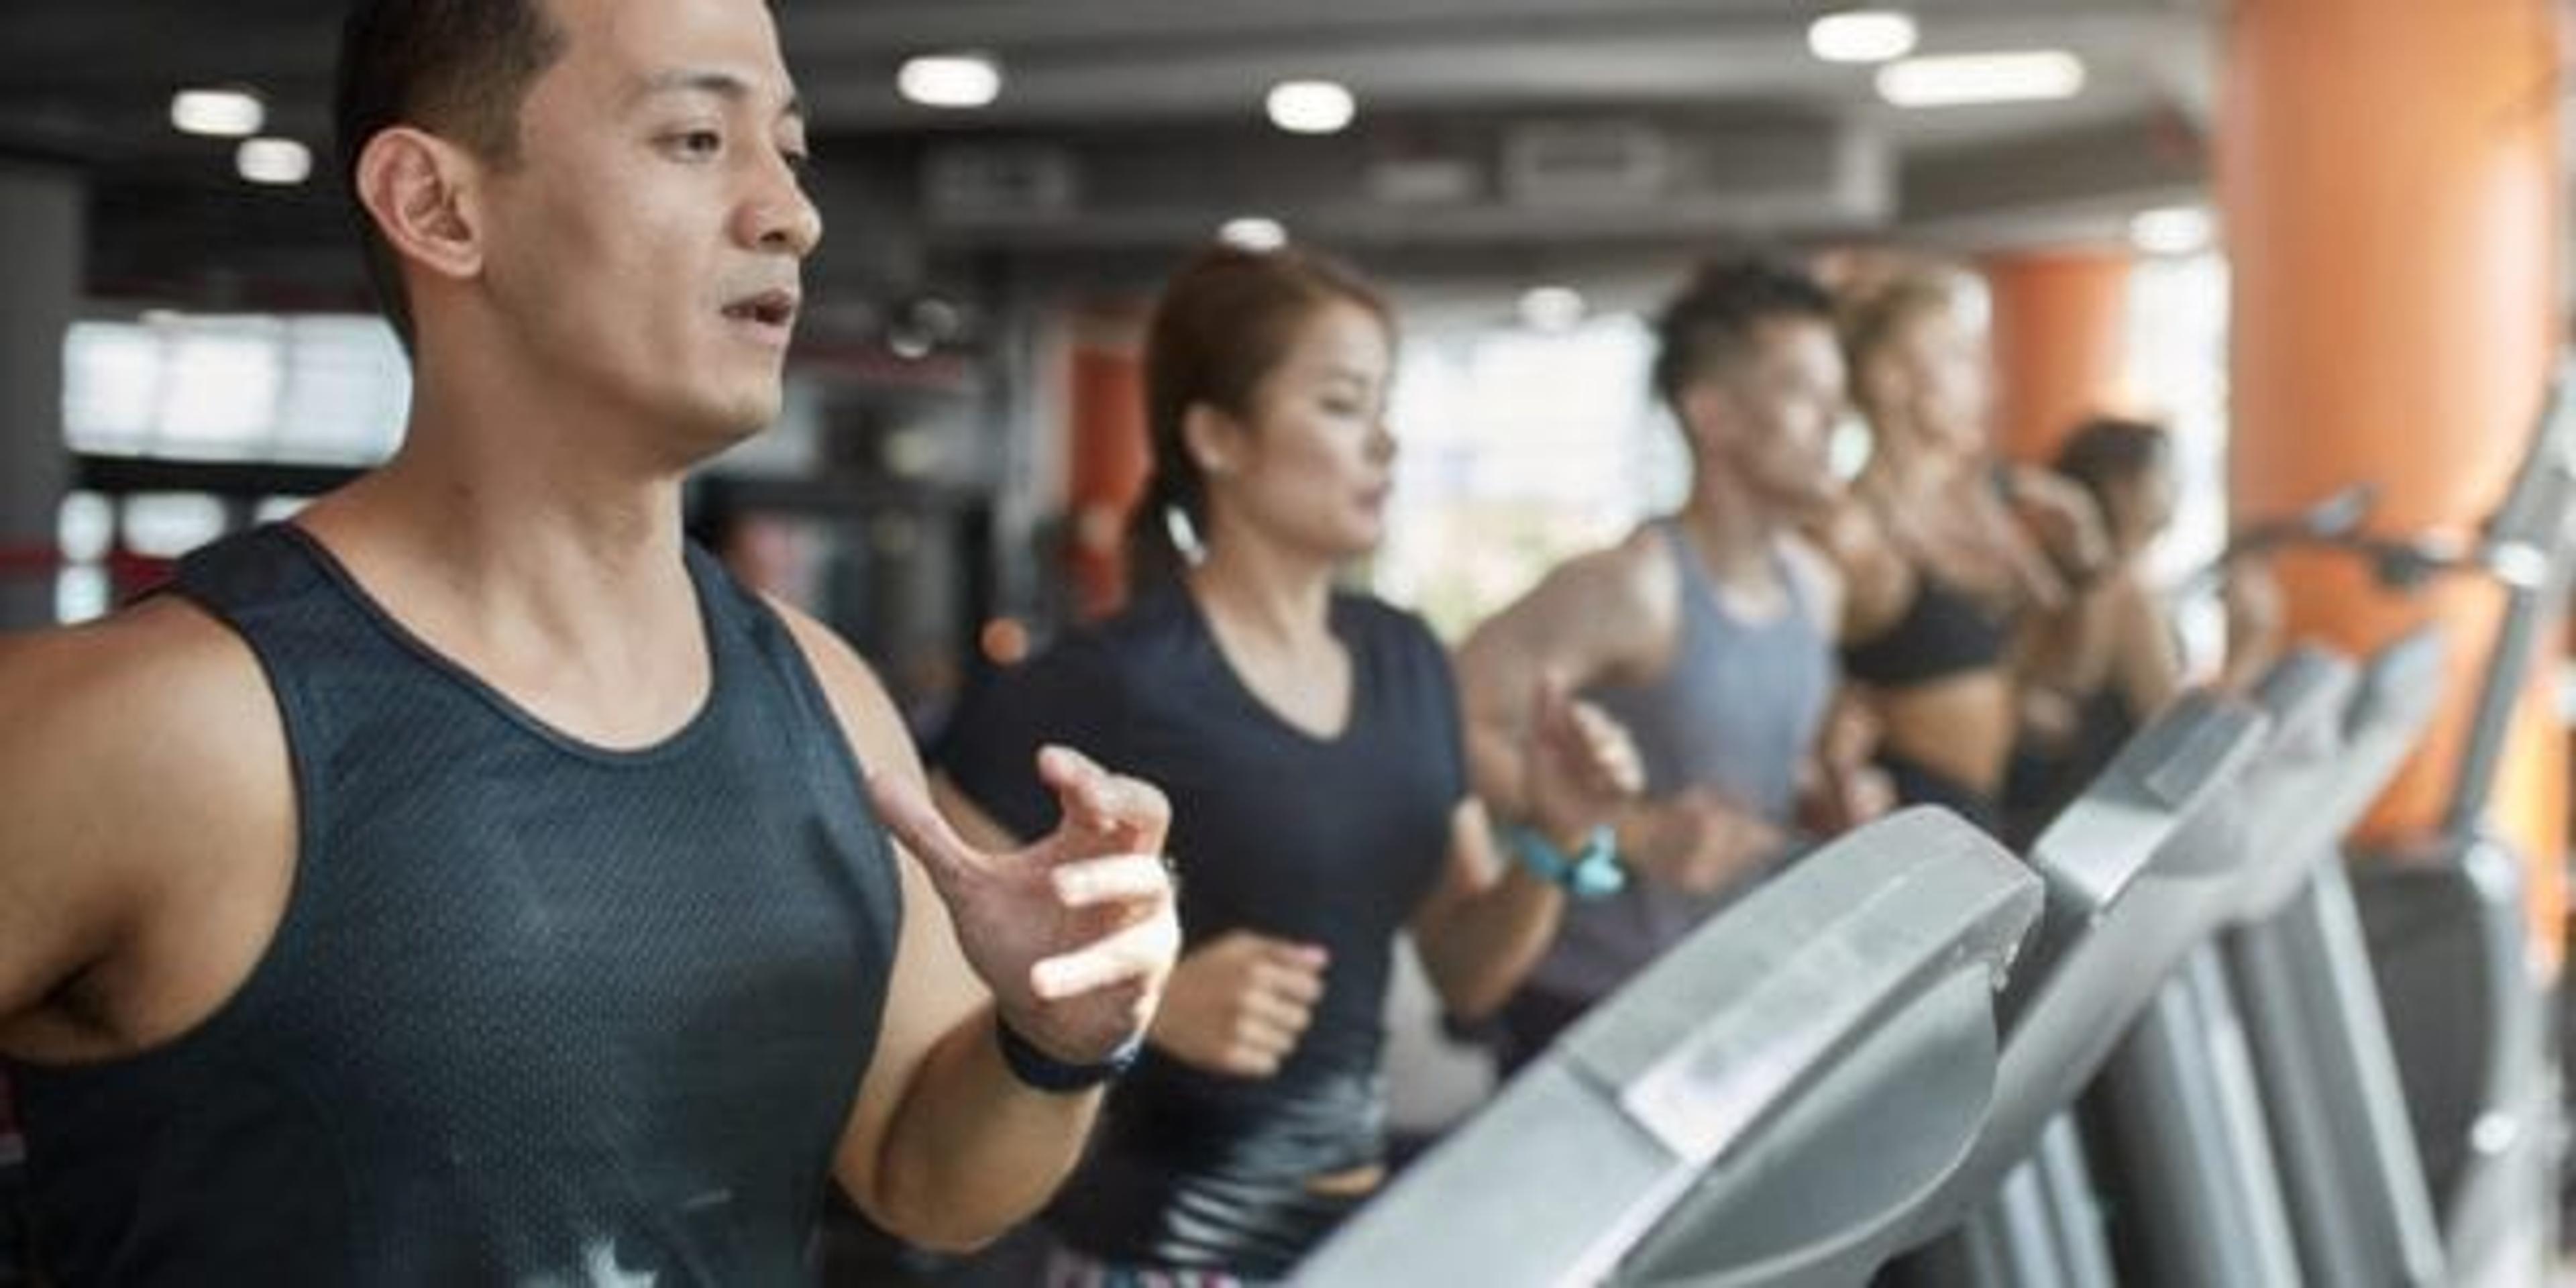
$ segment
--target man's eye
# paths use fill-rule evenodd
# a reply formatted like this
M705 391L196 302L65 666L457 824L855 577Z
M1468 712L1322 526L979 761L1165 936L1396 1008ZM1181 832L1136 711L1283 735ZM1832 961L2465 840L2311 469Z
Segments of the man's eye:
M717 132L706 130L689 131L673 136L672 145L676 150L686 155L699 157L716 155L722 148L722 138Z

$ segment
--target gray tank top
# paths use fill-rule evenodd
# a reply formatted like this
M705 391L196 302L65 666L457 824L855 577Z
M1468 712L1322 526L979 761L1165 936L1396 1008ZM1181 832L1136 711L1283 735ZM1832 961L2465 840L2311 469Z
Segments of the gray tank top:
M1794 817L1798 768L1815 742L1837 680L1832 644L1785 556L1775 548L1771 563L1787 597L1787 609L1765 620L1747 622L1729 610L1680 526L1669 519L1658 523L1680 578L1680 638L1667 671L1650 684L1596 687L1584 695L1626 726L1641 752L1649 797L1662 797L1697 784L1713 788L1769 821L1785 825ZM1557 940L1531 981L1541 991L1586 1000L1606 994L1735 895L1734 889L1696 896L1639 877L1606 899L1570 903Z

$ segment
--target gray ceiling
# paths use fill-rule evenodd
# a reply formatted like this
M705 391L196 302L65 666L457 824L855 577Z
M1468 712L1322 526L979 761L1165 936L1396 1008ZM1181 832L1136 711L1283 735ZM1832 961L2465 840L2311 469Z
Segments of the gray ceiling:
M1825 0L780 0L786 49L814 116L821 199L834 228L820 272L872 292L1009 268L1078 279L1157 261L1234 213L1263 212L1378 263L1470 275L1510 274L1532 263L1606 264L1731 235L1913 237L1980 246L2100 235L2125 211L2197 188L2209 91L2208 20L2199 0L1912 0L1928 53L2056 45L2087 60L2088 88L2072 103L1906 113L1876 103L1866 70L1824 65L1805 53L1803 30ZM170 92L188 84L247 82L269 97L272 129L321 145L337 5L313 0L20 0L0 9L0 157L80 168L92 183L91 278L99 294L284 305L345 299L355 280L327 174L301 191L254 190L231 177L229 145L177 135L165 121ZM977 114L936 113L902 104L890 84L904 55L958 46L998 54L1010 77L1001 102ZM1271 81L1308 74L1344 80L1362 102L1357 126L1328 140L1283 136L1260 122L1260 95Z

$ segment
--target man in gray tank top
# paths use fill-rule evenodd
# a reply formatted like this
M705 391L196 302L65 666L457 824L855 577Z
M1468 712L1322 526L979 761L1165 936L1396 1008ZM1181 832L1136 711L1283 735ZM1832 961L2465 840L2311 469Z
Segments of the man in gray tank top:
M1834 569L1796 530L1839 496L1829 443L1845 406L1844 374L1826 292L1805 273L1757 259L1705 266L1661 318L1654 384L1682 429L1692 463L1691 489L1680 511L1646 523L1617 545L1571 559L1469 637L1460 654L1475 785L1499 819L1520 818L1526 797L1515 749L1538 696L1551 685L1578 690L1628 727L1645 761L1647 793L1616 827L1615 856L1561 856L1517 834L1511 847L1543 870L1568 873L1568 894L1554 947L1505 1014L1508 1064L1534 1056L1565 1025L1793 849L1800 834L1844 829L1886 808L1885 781L1863 766L1867 737L1837 715L1835 646L1842 588Z

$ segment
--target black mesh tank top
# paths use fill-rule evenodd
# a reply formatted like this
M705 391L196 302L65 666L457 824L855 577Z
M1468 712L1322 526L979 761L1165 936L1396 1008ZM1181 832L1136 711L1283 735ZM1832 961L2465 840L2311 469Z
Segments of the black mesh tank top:
M796 1283L838 1138L874 1044L900 909L892 859L832 713L784 624L693 548L688 555L714 663L711 696L688 726L653 748L614 753L563 738L401 629L301 530L275 525L221 541L182 564L176 589L239 631L257 655L280 708L293 764L300 834L292 895L272 944L243 987L209 1020L174 1042L109 1065L16 1068L41 1257L64 1284L596 1285Z

